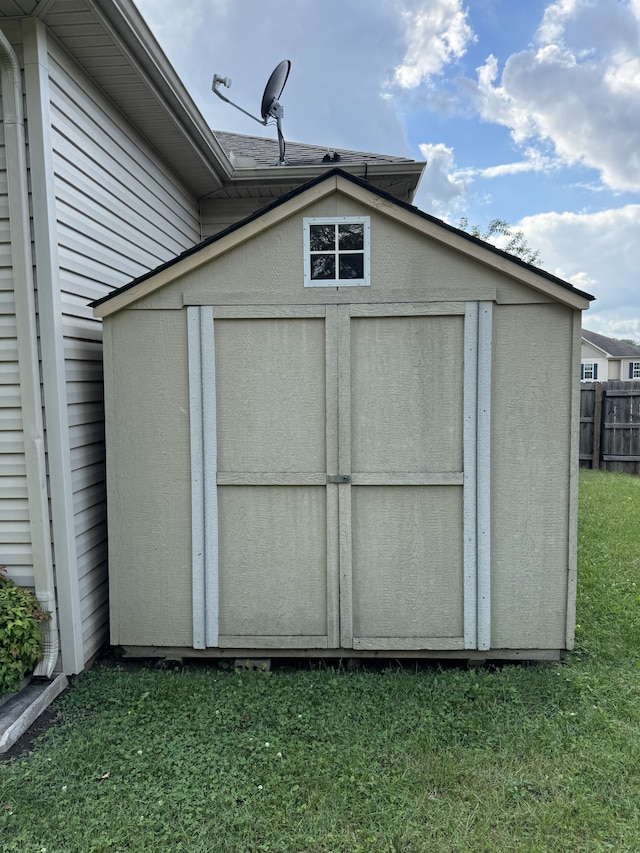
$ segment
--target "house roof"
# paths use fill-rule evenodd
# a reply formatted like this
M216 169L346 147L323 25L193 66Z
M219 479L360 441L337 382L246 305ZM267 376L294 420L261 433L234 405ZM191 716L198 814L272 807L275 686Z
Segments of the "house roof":
M303 143L286 141L286 160L290 166L323 166L334 169L339 162L341 168L357 164L411 164L415 166L417 162L410 158L334 148ZM277 139L240 134L215 129L214 134L236 168L266 167L278 169L279 147Z
M335 168L282 197L253 214L191 248L164 264L90 304L97 316L106 316L163 286L180 275L200 266L321 198L338 190L378 209L383 209L385 214L473 258L573 307L584 309L594 297L574 287L567 282L541 269L528 264L488 243L446 223L340 169Z
M583 329L582 334L582 339L600 349L608 358L620 358L627 357L640 358L640 347L632 344Z
M235 134L214 134L198 109L132 0L0 0L0 23L31 16L39 18L79 65L88 73L129 120L147 139L196 197L274 199L318 175L325 149L293 143L286 144L290 165L275 166L276 158L270 156L271 147L277 148L277 141ZM344 151L344 168L407 201L412 200L425 164L411 159ZM323 151L319 158L311 157L311 151Z
M412 202L426 163L405 157L335 148L286 140L286 166L278 166L279 148L277 139L247 135L217 130L214 133L233 166L232 179L223 189L209 193L209 198L260 197L265 204L269 197L276 198L299 187L324 172L329 172L337 167L363 179L403 201Z

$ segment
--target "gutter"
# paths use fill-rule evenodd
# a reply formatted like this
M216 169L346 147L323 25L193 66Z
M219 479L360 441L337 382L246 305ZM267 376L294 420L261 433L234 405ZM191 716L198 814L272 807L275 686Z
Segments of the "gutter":
M239 167L235 168L228 186L254 188L261 183L270 186L282 186L301 185L335 169L336 165L311 164L302 165ZM390 184L405 184L409 197L399 199L411 205L427 163L416 161L395 163L360 163L354 162L342 163L339 167L342 171L366 181L376 188L376 182L384 180Z
M44 657L33 674L50 678L54 671L58 656L58 636L55 587L51 545L47 488L45 448L40 380L29 204L22 84L19 61L5 34L0 29L0 76L5 144L16 324L28 500L32 546L35 593L43 609L51 613L51 619L44 624Z
M167 111L173 122L189 141L194 152L208 172L218 189L222 188L233 173L233 168L227 156L167 58L141 15L131 0L87 0L87 4L125 54L134 58L139 72L148 87Z

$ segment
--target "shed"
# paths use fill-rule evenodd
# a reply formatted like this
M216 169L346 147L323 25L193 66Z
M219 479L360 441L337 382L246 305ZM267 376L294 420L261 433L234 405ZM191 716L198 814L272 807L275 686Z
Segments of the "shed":
M178 656L375 655L523 659L555 658L574 644L579 382L581 315L591 297L568 284L442 222L336 169L92 305L104 324L111 640L129 654Z

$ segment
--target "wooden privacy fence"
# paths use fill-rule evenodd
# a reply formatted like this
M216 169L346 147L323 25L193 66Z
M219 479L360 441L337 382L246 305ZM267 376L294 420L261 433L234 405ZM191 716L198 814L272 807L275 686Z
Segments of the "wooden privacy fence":
M640 475L640 381L626 381L614 380L606 382L581 383L579 459L581 466Z

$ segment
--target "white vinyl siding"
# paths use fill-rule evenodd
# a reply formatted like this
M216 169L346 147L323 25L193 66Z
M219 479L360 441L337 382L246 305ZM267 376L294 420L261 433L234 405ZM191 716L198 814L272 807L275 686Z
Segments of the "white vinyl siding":
M62 449L70 459L76 581L80 604L83 657L89 659L107 639L108 614L102 360L102 329L87 303L155 267L195 244L201 238L197 203L102 94L56 45L50 42L48 58L53 178L56 221L53 225L58 262L59 302L64 352L64 391L62 397L68 422L67 447Z
M8 566L10 574L17 582L27 585L33 585L33 562L30 530L20 391L20 387L10 231L9 224L9 212L3 126L0 121L0 472L0 563Z

